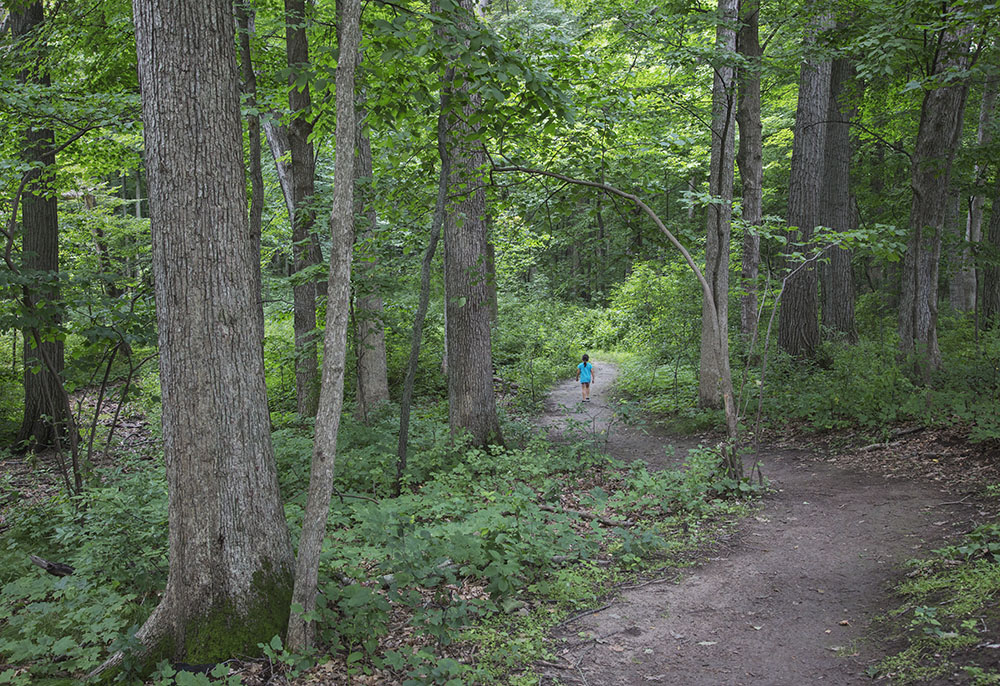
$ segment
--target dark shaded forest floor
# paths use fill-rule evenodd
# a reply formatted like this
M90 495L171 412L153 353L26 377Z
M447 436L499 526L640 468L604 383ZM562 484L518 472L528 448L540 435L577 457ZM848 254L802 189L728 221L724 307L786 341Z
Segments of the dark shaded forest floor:
M719 542L704 562L680 575L621 592L608 607L564 625L554 639L559 662L541 668L546 683L597 685L670 684L851 684L872 682L864 670L885 653L871 621L891 606L890 588L906 574L903 563L945 543L951 537L970 530L988 514L971 494L998 478L994 460L950 436L917 431L887 445L851 447L844 437L813 440L810 446L788 436L761 450L761 468L771 487L756 516L743 523L737 534ZM659 468L679 464L688 447L698 444L698 437L675 439L647 426L626 426L616 421L616 406L609 393L617 371L610 365L597 362L591 403L581 403L579 384L569 380L553 390L541 425L557 429L569 423L606 437L608 452L624 460L642 458Z

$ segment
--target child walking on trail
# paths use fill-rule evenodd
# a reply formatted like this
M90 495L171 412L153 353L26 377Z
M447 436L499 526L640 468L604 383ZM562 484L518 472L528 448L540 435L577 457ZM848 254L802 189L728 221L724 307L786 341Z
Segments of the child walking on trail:
M590 386L594 379L593 366L590 362L587 354L583 354L582 358L582 362L578 365L577 378L581 385L582 397L583 402L590 402Z

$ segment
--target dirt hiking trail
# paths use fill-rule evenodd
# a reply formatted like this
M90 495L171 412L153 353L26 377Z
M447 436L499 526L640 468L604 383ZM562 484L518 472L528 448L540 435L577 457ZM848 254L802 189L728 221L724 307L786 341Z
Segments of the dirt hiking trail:
M902 562L938 545L953 529L955 498L929 484L886 479L878 475L846 471L826 463L825 456L802 451L762 452L762 471L774 490L763 498L761 511L742 525L739 532L720 542L704 565L681 571L680 579L666 579L621 592L608 607L564 625L556 636L557 664L542 666L543 682L603 686L652 684L703 685L787 685L872 683L864 670L875 659L866 640L871 620L886 608L889 587L900 579ZM541 425L557 431L569 421L594 431L608 430L608 452L624 460L645 459L655 468L679 464L696 439L679 442L649 427L617 425L608 392L618 373L612 365L595 360L595 378L590 403L580 403L580 385L574 380L563 383L551 393ZM675 444L676 454L668 459L665 444Z

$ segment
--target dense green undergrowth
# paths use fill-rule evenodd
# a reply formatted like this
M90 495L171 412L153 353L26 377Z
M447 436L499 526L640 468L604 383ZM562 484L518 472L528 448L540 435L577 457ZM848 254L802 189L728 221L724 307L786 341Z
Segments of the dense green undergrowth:
M979 527L963 538L962 542L935 551L931 558L910 562L913 569L907 580L895 589L901 604L880 621L892 636L894 651L868 670L871 676L887 676L896 684L921 683L948 676L950 682L967 683L983 686L1000 683L1000 643L997 639L996 628L1000 622L1000 525L988 524Z
M601 454L582 426L568 444L552 445L523 426L508 424L509 449L470 449L449 443L446 427L431 407L418 414L406 491L398 498L388 497L395 418L388 412L371 428L346 420L338 455L337 496L333 499L320 572L322 596L316 615L323 651L350 672L410 683L515 683L530 671L530 661L546 656L545 631L575 610L593 605L615 582L644 570L685 563L688 553L745 505L729 497L714 478L718 457L707 450L694 455L686 471L649 472L642 463L624 466ZM72 683L130 636L153 608L166 580L166 486L160 462L123 459L120 468L101 472L101 484L72 499L61 495L34 503L10 503L0 569L0 683ZM289 425L275 432L275 445L292 538L298 537L311 452L310 426ZM51 577L29 563L30 554L73 565L76 572L63 578ZM282 650L280 640L262 648L293 671L305 664Z

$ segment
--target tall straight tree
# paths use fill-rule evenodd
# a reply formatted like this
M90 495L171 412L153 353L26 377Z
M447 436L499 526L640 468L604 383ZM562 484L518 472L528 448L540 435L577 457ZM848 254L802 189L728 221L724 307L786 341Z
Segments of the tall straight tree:
M276 476L264 379L263 353L257 333L262 315L252 288L255 261L249 232L232 4L227 0L135 0L134 11L150 197L154 280L158 322L164 448L169 494L169 576L162 600L135 637L156 655L202 665L257 652L257 644L285 631L292 588L292 551Z
M819 224L830 227L836 231L848 231L856 228L854 201L850 186L850 168L852 156L850 122L855 110L852 104L853 95L850 91L852 67L846 57L833 60L831 68L830 89L824 152L823 182L821 191ZM835 248L825 254L829 259L820 264L821 300L821 320L824 326L838 336L852 342L857 340L854 312L854 289L850 250Z
M443 85L453 106L447 114L449 135L447 141L450 158L449 197L454 199L447 209L444 225L444 245L446 294L449 425L453 434L467 433L475 446L503 442L493 387L493 366L491 346L492 301L490 288L495 276L490 270L488 223L483 173L486 160L480 144L472 138L479 132L470 124L480 107L480 97L468 89L472 74L463 73L459 57L467 48L464 38L458 37L452 45L446 46L447 58L455 62L456 80L461 79L463 85L457 89L449 83ZM473 0L459 0L456 11L452 13L457 31L462 32L474 26L477 3Z
M806 3L812 19L807 27L804 43L805 57L800 68L798 103L796 113L789 185L788 224L795 229L792 235L792 242L809 243L818 222L822 177L824 165L825 125L828 107L831 65L829 60L815 55L818 36L829 23L829 17L816 0ZM817 274L812 264L805 267L789 262L789 269L799 269L788 279L779 313L778 344L792 355L812 356L819 345ZM790 246L789 252L798 252L798 246Z
M969 27L945 28L940 33L928 75L929 85L923 99L917 138L912 158L911 181L913 192L909 224L910 236L903 262L899 326L901 352L914 356L914 374L925 380L940 367L941 360L936 331L939 264L943 231L945 230L952 164L961 133L968 88L966 78L954 78L968 68ZM944 20L957 9L952 6L944 8Z
M287 61L289 69L289 104L291 119L287 131L290 159L290 198L287 199L292 227L293 272L299 272L319 262L312 246L315 211L312 205L315 188L315 153L310 137L312 130L312 104L309 84L297 85L297 78L309 62L308 36L306 30L306 9L304 0L285 0L286 41ZM299 414L314 417L317 411L319 374L317 356L318 347L315 333L317 288L313 280L298 278L293 286L293 323L295 346L296 403Z
M357 388L356 411L361 421L367 421L370 412L379 405L389 401L386 348L383 321L383 301L374 282L375 264L375 237L377 225L377 215L374 201L373 168L371 141L366 127L358 126L357 159L355 165L355 174L359 197L356 202L355 221L357 225L354 234L360 236L361 248L370 255L356 271L355 281L358 292L355 303L357 372ZM359 106L358 121L366 119L364 109Z
M350 316L350 291L354 220L355 147L357 140L357 127L354 97L355 74L359 57L361 0L338 0L338 63L336 73L336 149L333 198L330 223L332 239L328 280L328 299L325 324L323 371L307 502L296 560L292 601L303 608L305 614L293 613L289 621L287 643L292 650L301 651L312 646L314 623L307 618L314 611L317 592L319 565L332 493L337 438L342 409L348 331Z
M759 227L763 222L763 146L760 91L760 77L762 50L759 40L759 0L740 0L740 26L737 37L737 49L743 60L737 74L738 86L738 105L736 118L740 133L736 160L739 167L742 186L742 219L745 228L742 243L743 252L741 270L741 332L749 337L757 329L757 281L760 259L760 238L751 227Z
M982 231L983 209L985 198L985 179L987 164L981 159L974 164L973 189L969 202L964 233L964 242L958 254L958 271L953 276L949 284L950 303L957 311L974 311L977 307L977 270L972 257L972 247L982 241ZM985 81L980 107L976 138L977 147L982 150L992 142L992 127L998 91L998 79L996 75L990 75Z
M720 361L728 359L728 335L716 336L716 325L728 321L729 258L734 178L734 155L736 102L737 94L735 61L738 11L737 0L720 0L718 4L717 30L715 51L717 63L714 70L712 118L712 137L709 191L713 201L707 208L706 262L704 276L711 286L714 305L703 301L699 383L699 404L703 407L719 407L722 401L720 384L724 373L719 367Z
M52 303L59 301L59 290L53 277L59 271L59 241L57 195L49 188L55 163L55 137L51 127L35 122L29 122L23 152L24 162L31 167L24 179L24 189L21 200L21 219L23 238L23 269L43 285L26 293L29 308L37 308L42 301ZM64 347L61 339L42 336L39 341L31 330L24 331L24 408L21 425L16 438L16 444L28 448L53 446L72 424L64 402L59 401L64 395L61 376L64 366ZM10 15L10 28L25 64L19 79L26 84L48 85L49 79L44 67L43 42L39 34L44 22L43 3L39 1L14 5ZM58 321L47 322L51 326L57 325Z

